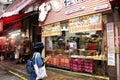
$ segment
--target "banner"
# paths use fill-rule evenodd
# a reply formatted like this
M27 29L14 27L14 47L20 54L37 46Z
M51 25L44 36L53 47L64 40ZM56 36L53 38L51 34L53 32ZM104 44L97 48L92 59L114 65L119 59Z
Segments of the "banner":
M95 14L87 16L86 16L74 18L75 19L70 19L69 22L69 26L68 27L69 33L75 33L82 32L93 31L102 30L102 14Z
M49 36L61 35L61 30L60 23L59 22L49 25L43 26L42 30L43 32L42 31L42 36L46 37Z

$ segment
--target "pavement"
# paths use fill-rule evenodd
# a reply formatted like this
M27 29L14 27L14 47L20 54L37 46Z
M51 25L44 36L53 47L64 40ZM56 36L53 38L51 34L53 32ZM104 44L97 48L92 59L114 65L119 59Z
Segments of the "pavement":
M47 68L47 73L48 77L43 80L109 80L109 78L105 76L97 76L92 74L88 74L84 73L76 72L71 71L57 68L52 67L48 67L47 65L46 70ZM0 61L0 65L7 69L9 72L19 77L20 78L22 79L20 80L29 80L29 75L26 71L25 66L25 64L17 64L13 61L3 60L4 61Z

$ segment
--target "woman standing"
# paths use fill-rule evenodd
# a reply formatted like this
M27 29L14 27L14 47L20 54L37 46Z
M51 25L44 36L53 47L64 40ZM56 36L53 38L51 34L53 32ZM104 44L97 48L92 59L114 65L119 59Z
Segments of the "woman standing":
M65 49L68 50L69 50L70 46L69 40L68 39L65 45Z
M15 55L15 61L17 65L19 58L19 52L18 48L15 48L15 53L14 51Z
M32 59L34 65L36 63L39 68L43 66L44 64L48 59L48 57L44 59L46 60L44 60L42 59L41 54L44 47L43 43L41 42L37 42L34 47L33 46L34 51ZM36 80L37 74L36 76L35 69L31 75L30 73L30 80ZM41 80L43 79L38 79Z

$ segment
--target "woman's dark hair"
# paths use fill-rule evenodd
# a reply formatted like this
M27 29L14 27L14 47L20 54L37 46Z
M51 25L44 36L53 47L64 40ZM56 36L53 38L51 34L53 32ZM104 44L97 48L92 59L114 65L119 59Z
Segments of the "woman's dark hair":
M40 52L41 53L44 47L44 46L42 42L39 42L35 43L35 44L33 48L35 52Z

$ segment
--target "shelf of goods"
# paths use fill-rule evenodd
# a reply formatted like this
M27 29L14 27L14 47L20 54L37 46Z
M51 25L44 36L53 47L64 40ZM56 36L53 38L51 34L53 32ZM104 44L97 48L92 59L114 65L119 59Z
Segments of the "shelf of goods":
M70 61L68 60L70 60L68 56L62 55L48 55L52 57L51 58L48 62L47 60L47 65L58 66L59 67L70 68Z
M103 61L104 62L105 61L106 63L107 58L95 56L83 56L73 55L69 56L65 55L56 55L50 54L48 55L52 57L49 59L51 60L47 61L47 65L49 66L53 66L54 67L68 69L72 71L79 72L88 73L92 73L93 74L95 69L94 69L96 65L95 64L96 61Z

